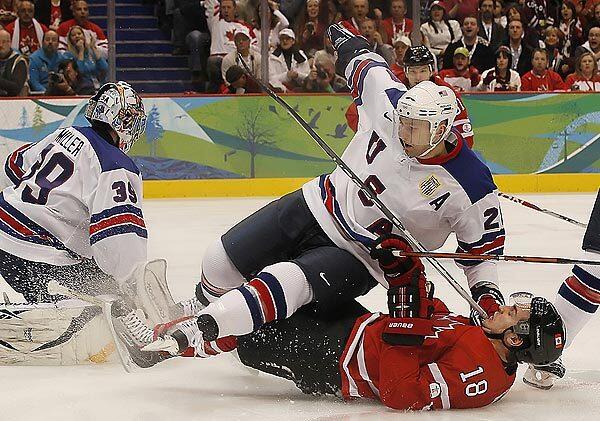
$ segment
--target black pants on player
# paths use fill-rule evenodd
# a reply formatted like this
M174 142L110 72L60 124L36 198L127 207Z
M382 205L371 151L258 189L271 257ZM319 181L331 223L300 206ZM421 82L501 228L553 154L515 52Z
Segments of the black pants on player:
M353 300L324 311L313 304L306 305L288 319L268 323L256 332L238 338L238 353L242 363L252 368L294 381L299 389L308 394L339 394L341 387L341 378L339 368L339 361L351 331L357 318L369 312L363 307Z
M113 294L119 291L117 283L113 278L101 271L94 261L90 259L85 259L80 263L68 266L56 266L40 262L30 261L0 250L0 274L13 289L23 295L27 302L35 303L40 302L55 302L64 297L50 295L47 290L47 286L50 281L54 280L65 286L75 290L93 295L106 294Z
M314 301L319 307L328 308L353 299L366 293L377 284L364 265L350 253L336 246L320 227L306 204L301 189L270 203L239 223L222 236L221 241L228 256L240 273L249 280L267 266L280 262L291 261L300 267L313 291Z

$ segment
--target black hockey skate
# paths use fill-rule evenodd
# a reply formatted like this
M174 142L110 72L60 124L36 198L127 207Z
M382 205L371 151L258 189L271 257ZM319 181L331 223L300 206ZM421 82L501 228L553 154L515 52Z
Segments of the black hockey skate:
M553 386L556 380L564 377L566 370L561 357L559 359L547 365L532 365L530 364L523 377L523 382L528 385L539 389L548 390Z

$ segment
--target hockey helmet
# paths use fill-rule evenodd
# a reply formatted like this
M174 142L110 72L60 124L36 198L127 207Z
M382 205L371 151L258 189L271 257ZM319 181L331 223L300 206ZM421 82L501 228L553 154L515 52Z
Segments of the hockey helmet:
M95 95L90 98L85 112L85 116L91 123L95 121L104 123L111 127L117 134L119 138L119 142L118 146L124 153L128 152L133 144L141 137L145 130L146 122L146 117L142 99L128 83L121 81L114 83L107 83L102 86Z
M409 89L399 100L396 109L397 129L400 129L400 117L426 121L430 122L430 129L429 148L419 156L421 157L426 155L441 142L445 140L450 132L458 111L456 96L453 90L447 87L437 85L430 81L424 81ZM438 139L434 140L439 127L445 121L446 126L444 131Z
M561 356L565 342L565 332L562 320L555 307L543 297L533 297L530 294L530 316L528 320L518 322L512 329L523 341L522 345L512 349L517 362L539 365L546 365L555 361Z
M403 61L406 67L426 65L430 65L432 69L435 63L435 59L433 55L430 51L426 46L416 46L408 49L405 54Z

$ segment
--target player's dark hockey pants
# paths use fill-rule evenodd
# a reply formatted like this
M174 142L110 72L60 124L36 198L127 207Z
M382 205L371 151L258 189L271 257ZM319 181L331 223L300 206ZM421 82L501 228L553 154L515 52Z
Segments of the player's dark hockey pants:
M56 266L40 262L29 261L0 250L0 274L13 289L23 295L27 302L55 302L62 297L48 295L47 285L51 280L55 280L61 284L70 288L93 295L106 294L114 294L119 290L115 280L101 271L94 261L89 259L84 259L81 263L68 266Z
M221 237L224 249L231 261L242 275L249 280L267 266L280 262L290 261L300 267L312 289L314 296L314 302L325 309L342 301L350 301L357 297L365 294L378 283L359 260L347 251L337 247L321 228L310 211L305 201L301 190L297 190L265 206L236 225Z
M332 307L326 312L312 304L303 307L288 319L273 322L263 326L260 330L238 338L238 351L241 361L246 365L265 372L294 381L297 387L307 394L339 394L341 389L341 378L339 370L339 361L356 319L368 311L354 300L348 301L336 308Z

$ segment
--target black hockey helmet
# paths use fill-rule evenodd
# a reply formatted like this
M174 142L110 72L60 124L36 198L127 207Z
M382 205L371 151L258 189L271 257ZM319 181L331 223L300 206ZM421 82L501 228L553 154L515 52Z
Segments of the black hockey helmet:
M543 297L534 297L531 301L530 310L531 312L529 320L522 321L518 323L513 327L513 331L523 340L523 345L512 349L516 360L521 363L531 363L537 365L546 365L556 360L561 356L565 342L565 333L562 320L555 307Z
M408 49L405 54L403 62L405 67L417 66L426 65L434 66L435 60L433 55L430 51L426 46L416 46Z

